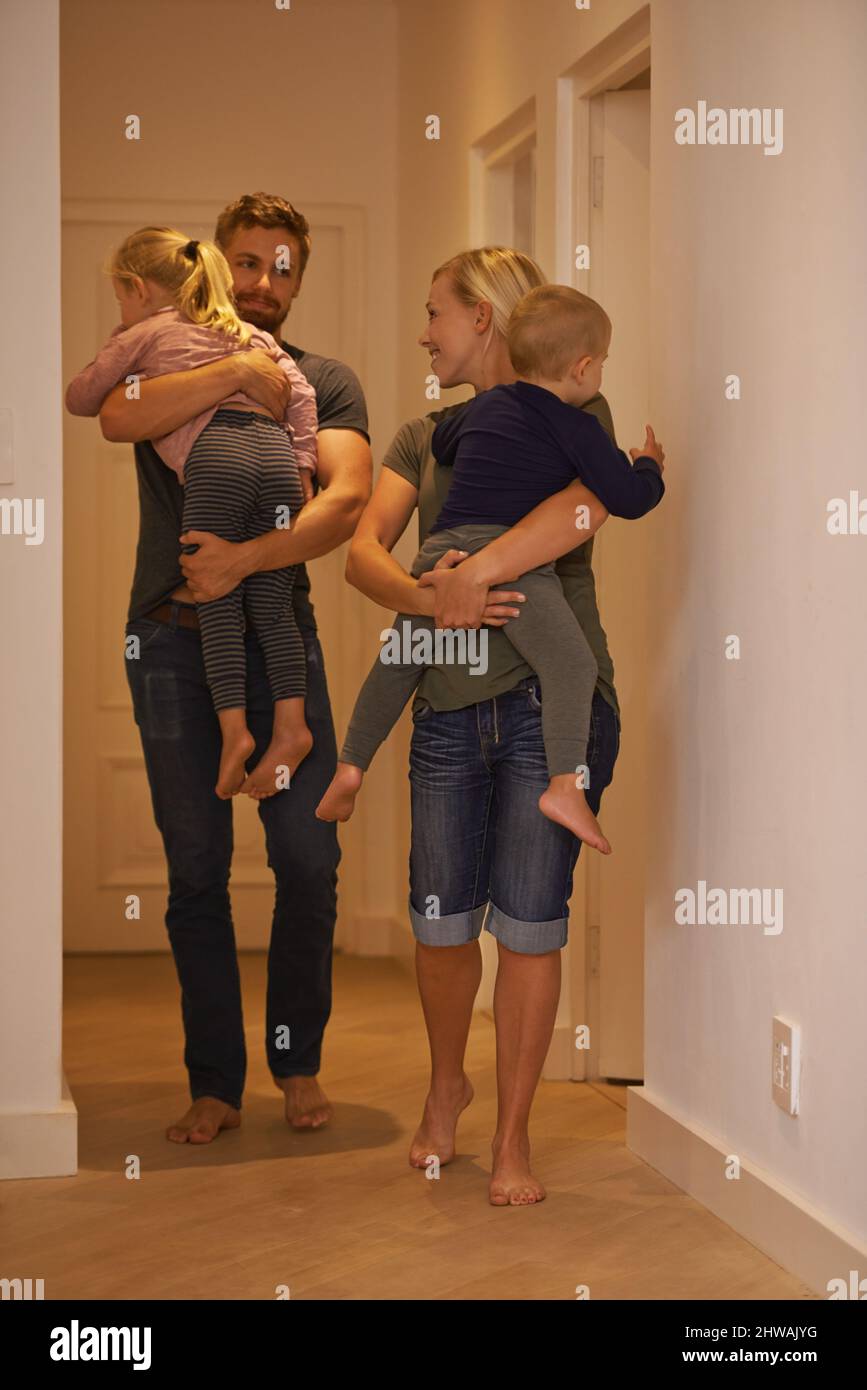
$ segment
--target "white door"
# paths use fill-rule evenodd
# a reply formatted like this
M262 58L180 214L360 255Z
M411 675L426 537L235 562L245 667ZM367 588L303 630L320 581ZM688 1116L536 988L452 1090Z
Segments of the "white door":
M652 778L665 772L650 760L645 723L647 693L646 600L649 529L656 518L631 521L609 518L594 546L594 568L601 614L613 659L623 727L621 748L612 785L605 793L599 818L615 852L608 858L587 854L588 997L585 1015L591 1022L590 1076L638 1080L643 1077L643 1005L645 866L648 852L648 792ZM643 443L649 396L649 278L650 90L609 91L591 102L591 228L590 294L602 304L613 323L612 343L602 388L611 406L619 446L624 449Z

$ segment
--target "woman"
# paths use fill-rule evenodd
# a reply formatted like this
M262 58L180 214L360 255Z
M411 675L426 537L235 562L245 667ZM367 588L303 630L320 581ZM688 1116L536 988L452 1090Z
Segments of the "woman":
M482 968L479 934L484 920L498 942L498 969L494 999L497 1051L498 1109L489 1200L497 1206L542 1201L546 1190L530 1171L529 1112L553 1030L560 991L560 949L565 945L572 874L581 842L539 813L537 802L547 783L538 681L501 632L489 632L487 673L482 677L458 666L432 668L424 674L413 711L411 758L412 831L410 913L416 941L417 976L431 1052L431 1083L420 1125L410 1148L410 1164L423 1168L432 1154L444 1165L454 1157L457 1119L474 1094L462 1062ZM464 407L459 404L402 426L383 461L382 473L351 544L346 578L368 596L389 609L434 616L439 627L497 627L520 618L520 593L489 588L557 557L564 591L594 652L599 668L588 743L589 801L595 813L617 757L620 729L613 670L599 619L590 560L593 535L608 513L579 482L549 499L486 549L462 563L455 552L417 583L390 554L417 507L421 543L443 504L451 479L432 457L431 438L438 419ZM470 384L478 392L515 379L505 342L506 322L519 297L546 279L534 261L514 249L486 248L458 255L435 271L427 307L428 324L420 339L443 388ZM608 405L599 395L587 405L613 435Z

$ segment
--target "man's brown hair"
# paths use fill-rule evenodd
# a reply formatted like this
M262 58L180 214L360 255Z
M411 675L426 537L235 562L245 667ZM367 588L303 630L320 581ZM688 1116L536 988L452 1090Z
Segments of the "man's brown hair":
M287 201L279 196L259 192L251 195L244 195L224 209L217 221L215 239L218 245L225 250L239 228L258 226L269 228L284 227L298 241L300 249L299 276L303 276L309 257L311 245L310 229L306 218Z
M512 311L507 328L507 344L513 367L519 376L533 375L552 380L562 380L575 362L583 356L595 357L606 350L611 334L611 323L606 313L596 301L570 287L558 285L543 285L526 293Z

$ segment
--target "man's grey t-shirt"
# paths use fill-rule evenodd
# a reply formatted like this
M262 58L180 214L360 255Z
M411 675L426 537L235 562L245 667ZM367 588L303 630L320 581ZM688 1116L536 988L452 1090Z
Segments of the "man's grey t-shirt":
M135 567L127 620L134 621L164 602L184 581L179 563L184 491L175 474L161 459L148 440L134 445L140 508L140 525ZM355 373L342 362L307 352L283 341L281 345L293 358L315 391L319 429L351 429L369 440L366 405L362 387ZM295 614L300 627L316 630L306 565L298 566L293 598Z

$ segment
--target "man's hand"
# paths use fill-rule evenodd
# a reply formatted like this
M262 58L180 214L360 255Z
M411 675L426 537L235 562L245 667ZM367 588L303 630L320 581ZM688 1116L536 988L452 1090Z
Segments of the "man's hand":
M180 567L195 602L199 603L213 601L232 591L251 571L245 563L247 549L244 543L238 544L224 540L211 533L193 530L181 534L180 541L182 545L198 545L198 550L193 554L181 554Z
M631 448L629 452L633 462L639 457L650 457L656 461L661 471L664 471L664 461L665 455L661 444L657 442L652 427L648 424L646 428L646 436L644 445L641 449Z
M313 499L314 493L312 477L310 470L302 467L299 471L304 503L305 504Z
M439 559L434 569L423 574L418 581L419 587L433 587L435 592L434 620L438 629L476 628L483 626L502 627L508 621L519 616L520 608L512 605L523 603L526 597L518 591L489 591L488 586L476 579L471 563L465 563L468 553L452 549Z
M291 397L291 383L287 375L264 348L255 348L236 354L235 360L240 382L239 389L265 407L278 422L282 422Z

